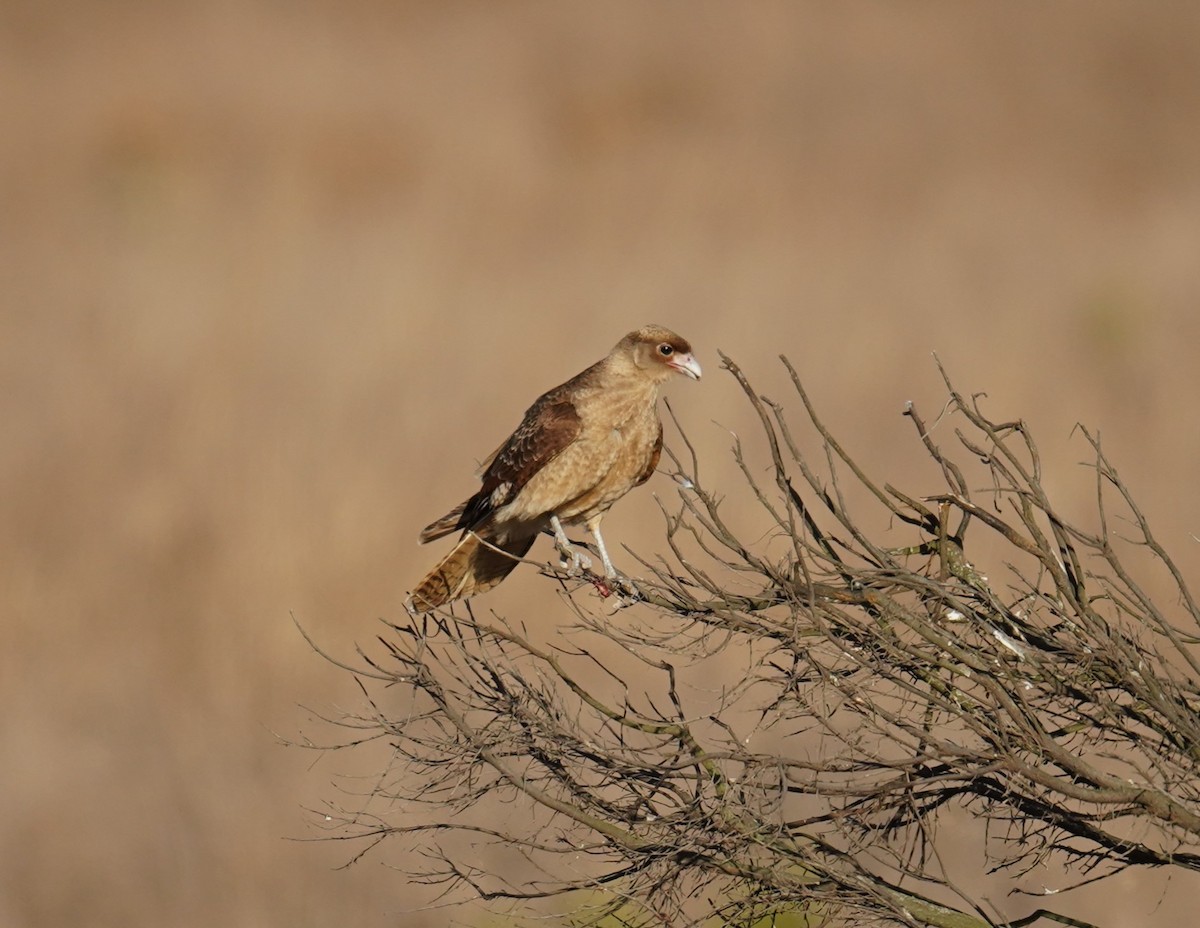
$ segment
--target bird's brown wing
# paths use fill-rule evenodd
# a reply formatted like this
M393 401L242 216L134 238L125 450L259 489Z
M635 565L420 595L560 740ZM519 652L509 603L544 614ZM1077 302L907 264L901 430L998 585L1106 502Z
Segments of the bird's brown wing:
M521 424L495 456L483 475L480 491L468 506L465 515L473 522L514 499L532 477L546 466L576 440L581 430L581 419L573 403L564 398L543 397L529 409ZM476 511L476 519L470 519L473 507Z
M480 528L496 510L513 500L530 479L574 442L581 431L581 419L566 390L561 387L543 396L529 408L522 422L504 444L485 461L481 488L475 495L421 532L420 541L424 543L459 530Z

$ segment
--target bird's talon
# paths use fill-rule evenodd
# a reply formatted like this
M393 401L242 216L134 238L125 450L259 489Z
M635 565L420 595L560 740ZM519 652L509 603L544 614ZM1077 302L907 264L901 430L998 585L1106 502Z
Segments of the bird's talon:
M573 576L577 576L589 572L592 566L591 559L585 554L573 547L559 547L560 558L559 566Z
M641 594L639 589L630 578L618 575L613 580L619 592L631 599L641 599Z

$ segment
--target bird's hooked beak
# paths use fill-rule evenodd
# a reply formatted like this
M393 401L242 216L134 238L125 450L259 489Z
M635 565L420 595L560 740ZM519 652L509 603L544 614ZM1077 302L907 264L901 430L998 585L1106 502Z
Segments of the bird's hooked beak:
M677 353L672 357L667 366L679 373L683 374L694 380L700 380L702 371L700 366L691 353L685 353L681 354Z

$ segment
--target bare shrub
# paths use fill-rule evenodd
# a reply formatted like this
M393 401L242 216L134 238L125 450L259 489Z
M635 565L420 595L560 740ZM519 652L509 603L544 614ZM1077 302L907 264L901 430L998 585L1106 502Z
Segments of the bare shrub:
M574 893L577 921L635 925L770 924L787 912L816 924L844 921L972 928L1048 920L1080 924L1044 908L1015 923L955 884L939 852L938 825L955 815L980 823L984 867L1018 876L1036 867L1056 867L1076 888L1134 866L1200 869L1200 705L1196 602L1096 439L1085 429L1095 483L1094 529L1079 527L1057 512L1045 489L1037 447L1022 421L995 422L951 384L936 434L954 438L940 446L915 408L906 411L942 483L933 496L874 482L826 428L784 357L821 459L806 457L781 406L757 394L736 363L722 359L744 391L769 455L766 469L750 464L738 438L733 448L752 501L771 530L751 543L729 526L728 505L703 481L686 435L673 462L681 488L679 508L665 511L667 557L644 561L639 600L616 613L582 582L543 566L573 610L574 623L545 644L521 626L468 607L395 622L351 670L367 697L365 712L333 720L354 732L348 744L385 741L396 761L372 788L370 807L327 810L340 834L373 845L386 838L424 849L426 866L412 877L487 899L525 900ZM480 843L512 849L513 872L479 866ZM1142 588L1155 570L1165 572L1176 592L1170 604L1154 601ZM872 525L910 526L912 545L883 547ZM406 691L406 711L382 708L382 687ZM999 551L984 568L974 551ZM495 801L518 813L498 818Z

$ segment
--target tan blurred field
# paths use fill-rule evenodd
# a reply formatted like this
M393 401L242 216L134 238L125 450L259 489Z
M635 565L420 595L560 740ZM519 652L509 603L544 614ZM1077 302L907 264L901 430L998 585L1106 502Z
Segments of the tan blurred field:
M273 736L332 738L303 708L356 703L351 682L308 650L289 614L340 655L371 639L438 551L417 548L416 530L467 494L475 467L536 395L599 357L628 329L657 320L687 335L707 368L703 383L672 386L672 399L699 446L711 485L736 482L726 429L753 429L733 380L717 368L718 347L794 408L774 355L788 353L836 431L875 475L900 483L925 473L901 405L913 398L934 416L942 397L930 352L937 351L963 391L987 391L990 411L1030 420L1063 509L1085 513L1093 490L1074 422L1092 424L1181 567L1199 580L1200 499L1194 485L1200 448L1200 5L1176 3L681 4L103 3L10 1L0 12L0 579L4 826L0 831L0 926L446 925L451 914L405 915L411 893L386 852L343 872L348 846L285 840L317 835L304 811L334 797L333 779L354 761L282 747ZM1069 911L1113 925L1178 925L1194 918L1195 884L1143 874L1088 891ZM609 542L654 551L661 521L645 489L610 516ZM525 570L488 598L495 608L558 622L555 599ZM998 884L992 902L1013 917L1033 907Z

